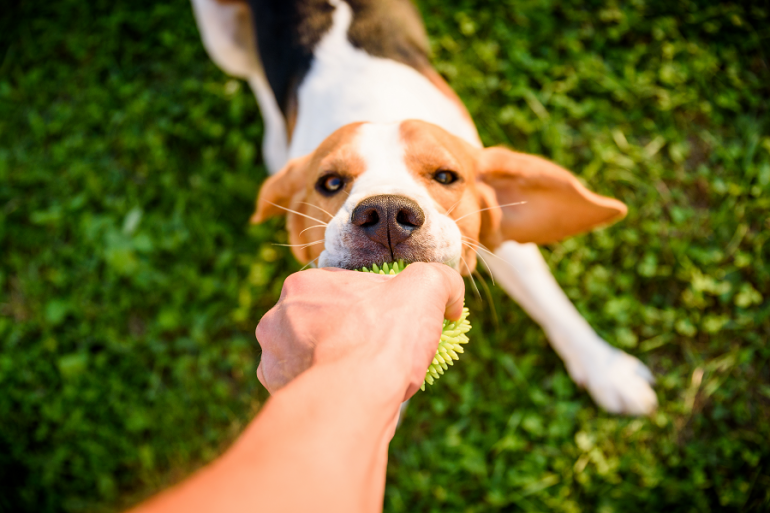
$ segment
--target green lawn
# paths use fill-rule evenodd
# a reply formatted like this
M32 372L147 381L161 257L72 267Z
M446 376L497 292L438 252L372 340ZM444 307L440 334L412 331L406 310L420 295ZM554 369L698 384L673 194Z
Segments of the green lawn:
M659 411L650 418L622 418L603 413L571 381L538 327L484 276L481 298L468 294L475 329L463 360L426 393L417 394L392 444L385 508L388 512L564 511L569 512L767 511L770 507L770 12L762 3L679 0L584 1L522 0L516 1L420 0L438 68L468 105L486 144L504 144L548 157L575 171L591 188L627 202L629 217L611 228L542 248L559 282L602 337L644 360L658 377ZM300 268L286 249L272 244L286 241L280 221L257 227L247 225L258 186L266 175L261 156L262 125L255 100L245 84L223 75L205 55L187 2L61 0L57 2L16 2L0 14L0 512L117 511L217 456L256 413L267 396L254 375L260 353L252 332L261 315L276 301L284 276Z

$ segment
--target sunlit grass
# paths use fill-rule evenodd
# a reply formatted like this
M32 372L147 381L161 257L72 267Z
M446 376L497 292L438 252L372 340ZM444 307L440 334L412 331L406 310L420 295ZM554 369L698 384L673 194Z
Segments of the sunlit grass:
M392 445L385 511L720 511L767 507L770 496L770 248L770 128L768 124L767 9L712 2L557 3L547 1L485 2L420 0L438 69L466 102L487 145L504 144L548 157L571 169L594 190L624 200L630 215L616 226L543 248L560 284L603 338L646 361L657 377L660 410L650 418L620 418L603 413L570 380L538 327L487 278L491 296L467 295L475 330L459 365L413 401ZM252 333L257 320L277 299L283 277L299 268L285 248L280 222L249 228L255 193L265 174L260 155L262 128L256 103L247 86L218 72L203 51L188 3L63 1L45 4L20 3L0 28L0 511L111 511L148 494L217 455L267 399L254 374L260 353Z

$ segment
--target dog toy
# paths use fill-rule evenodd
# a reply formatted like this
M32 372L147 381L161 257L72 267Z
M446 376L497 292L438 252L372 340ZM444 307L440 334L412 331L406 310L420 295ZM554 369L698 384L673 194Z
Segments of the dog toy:
M453 360L459 360L458 353L464 353L462 345L468 343L469 339L466 334L472 327L467 319L469 312L468 308L463 307L461 318L455 321L444 319L441 337L433 360L427 370L421 389L424 391L426 382L431 385L447 370L449 365L453 365ZM364 267L357 270L363 272L394 275L402 272L407 265L402 259L392 263L374 264L370 268Z

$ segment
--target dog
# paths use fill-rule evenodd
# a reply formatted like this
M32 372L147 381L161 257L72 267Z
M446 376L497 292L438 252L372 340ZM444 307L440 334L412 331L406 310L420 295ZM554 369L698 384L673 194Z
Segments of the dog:
M559 287L537 247L623 218L628 210L622 202L590 192L568 171L547 160L500 147L484 148L471 117L459 98L431 66L426 33L417 9L407 0L191 0L206 52L225 73L248 80L256 96L266 126L262 153L271 175L261 188L251 222L258 223L277 215L285 215L292 251L299 261L325 267L356 268L394 260L442 262L469 276L481 258L498 284L541 326L575 382L587 389L595 401L609 412L637 415L652 413L657 405L652 373L638 359L609 345L594 332Z

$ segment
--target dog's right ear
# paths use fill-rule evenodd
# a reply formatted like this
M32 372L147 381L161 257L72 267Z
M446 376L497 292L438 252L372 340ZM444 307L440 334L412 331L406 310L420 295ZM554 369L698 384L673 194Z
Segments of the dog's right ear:
M285 167L276 174L268 178L262 186L258 195L255 212L250 219L251 224L260 223L274 216L286 214L285 208L289 208L295 195L302 193L307 184L306 172L311 160L311 154L290 160Z
M482 149L478 162L478 170L480 205L490 210L482 212L482 243L493 249L504 240L512 240L523 243L532 242L540 244L554 242L599 226L606 225L625 217L628 208L620 201L591 192L570 172L551 162L539 157L516 152L500 147Z

